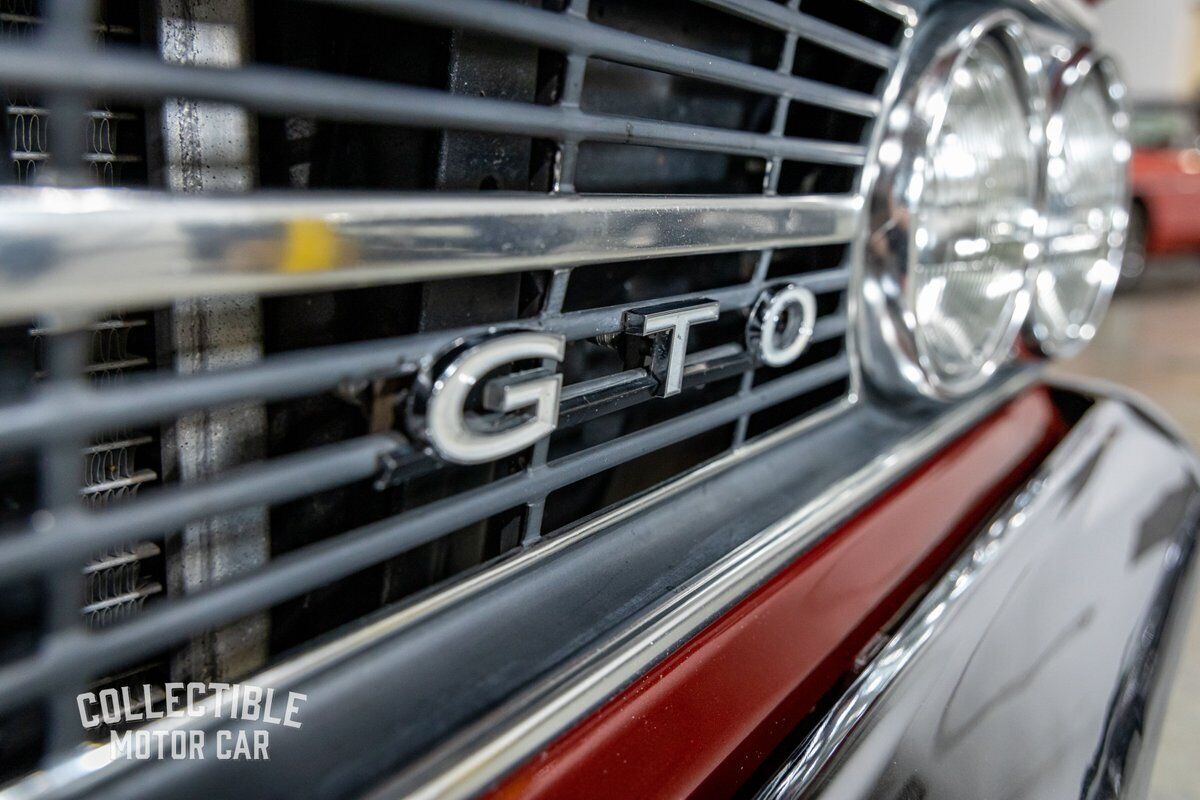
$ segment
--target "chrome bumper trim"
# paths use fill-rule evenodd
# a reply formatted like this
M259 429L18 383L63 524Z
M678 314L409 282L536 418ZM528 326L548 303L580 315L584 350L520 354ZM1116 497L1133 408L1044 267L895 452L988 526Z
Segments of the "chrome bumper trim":
M231 293L305 291L550 268L662 256L724 252L848 242L860 227L862 200L853 195L696 197L624 196L336 196L191 197L148 192L41 188L0 190L0 319L24 319L35 313L77 313L104 309L145 307L182 297Z
M990 796L1023 786L1022 796L1116 796L1103 788L1120 784L1138 740L1154 735L1145 724L1147 700L1164 681L1156 667L1164 642L1163 631L1192 563L1200 508L1197 460L1190 448L1157 424L1156 414L1119 389L1099 398L1036 474L999 513L925 597L858 678L757 796L761 800L900 796L913 786L921 797Z

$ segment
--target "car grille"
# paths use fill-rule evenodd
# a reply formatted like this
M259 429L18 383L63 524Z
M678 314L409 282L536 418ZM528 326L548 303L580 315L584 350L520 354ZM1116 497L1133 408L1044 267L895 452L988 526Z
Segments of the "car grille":
M374 612L418 597L566 530L848 396L851 374L846 348L847 247L859 228L858 178L879 99L906 29L903 9L883 0L766 0L529 0L336 0L266 3L176 1L84 3L5 2L0 60L12 181L40 188L0 192L2 342L0 577L16 611L0 638L0 730L25 732L0 769L8 778L78 746L77 691L131 680L236 680ZM568 339L559 429L529 451L482 466L454 466L426 453L403 435L403 407L419 366L467 337L505 328L559 332ZM621 359L621 314L637 304L704 297L720 303L719 322L694 329L682 393L661 401L650 373ZM749 310L765 289L790 282L812 289L820 311L812 346L789 368L765 368L743 345ZM70 189L95 184L152 191Z

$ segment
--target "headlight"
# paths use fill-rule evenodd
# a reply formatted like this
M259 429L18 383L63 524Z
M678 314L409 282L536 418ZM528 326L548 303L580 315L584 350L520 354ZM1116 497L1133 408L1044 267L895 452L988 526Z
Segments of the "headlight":
M1080 349L1093 337L1118 278L1127 222L1127 166L1131 151L1125 136L1126 120L1121 108L1123 89L1107 62L1094 63L1086 59L1067 67L1053 99L1057 106L1047 126L1046 235L1043 262L1036 279L1030 324L1031 344L1045 355L1068 355Z
M912 79L889 114L879 146L880 175L872 196L872 233L866 248L859 331L864 369L887 389L913 390L937 398L957 397L980 387L1009 356L1029 310L1029 269L1036 252L1041 124L1036 122L1033 104L1037 95L1024 62L1028 48L1018 20L1002 11L969 27L931 58L927 70Z
M1036 218L1033 214L1036 185L1036 149L1030 137L1024 100L1013 78L1013 64L997 40L985 39L968 52L953 71L944 115L929 152L922 178L923 186L913 223L912 260L907 300L914 317L918 354L930 378L944 391L954 392L977 387L1009 352L1027 309L1026 284L1027 248Z

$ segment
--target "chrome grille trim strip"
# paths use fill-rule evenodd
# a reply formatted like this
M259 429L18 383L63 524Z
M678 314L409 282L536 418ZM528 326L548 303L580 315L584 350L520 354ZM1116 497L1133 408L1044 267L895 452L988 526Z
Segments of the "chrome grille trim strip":
M383 196L320 197L292 195L214 198L94 189L45 189L0 189L0 319L19 319L37 312L82 312L113 307L138 308L186 296L248 292L304 291L549 268L661 256L739 251L848 242L860 227L862 200L853 195L698 197L632 196Z

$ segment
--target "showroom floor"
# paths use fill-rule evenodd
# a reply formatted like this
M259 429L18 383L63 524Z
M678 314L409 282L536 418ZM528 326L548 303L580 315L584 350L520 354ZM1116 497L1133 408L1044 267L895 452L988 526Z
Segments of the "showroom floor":
M1184 428L1195 444L1200 447L1200 261L1153 265L1141 288L1117 297L1094 344L1064 369L1125 383L1151 398ZM1200 606L1193 615L1171 698L1152 780L1150 800L1200 800Z

